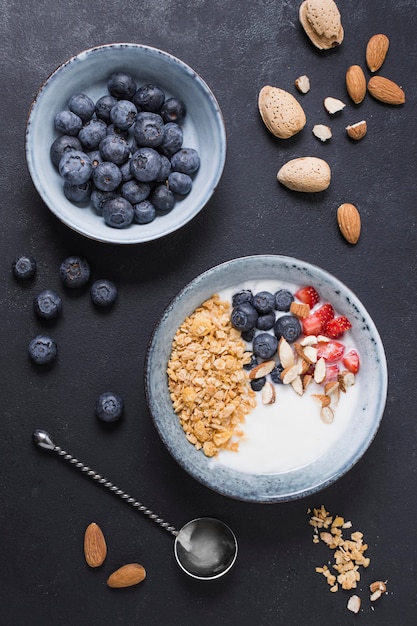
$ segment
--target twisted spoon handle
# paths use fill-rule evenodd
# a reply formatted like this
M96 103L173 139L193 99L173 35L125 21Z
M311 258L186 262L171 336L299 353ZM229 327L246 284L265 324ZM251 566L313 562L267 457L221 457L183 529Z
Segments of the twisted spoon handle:
M34 443L39 447L54 452L68 462L85 474L135 508L174 536L177 536L178 532L175 528L141 503L119 488L110 481L103 477L58 446L56 446L48 432L42 429L38 429L33 432L32 436Z

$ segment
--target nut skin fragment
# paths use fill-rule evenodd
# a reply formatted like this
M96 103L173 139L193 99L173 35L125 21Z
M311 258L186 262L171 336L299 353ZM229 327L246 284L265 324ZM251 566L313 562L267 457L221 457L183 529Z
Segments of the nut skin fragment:
M289 189L294 191L314 193L326 190L329 186L331 181L331 169L327 162L322 159L315 157L300 157L291 160L284 164L277 173L277 177L278 181Z
M336 4L333 0L305 0L301 5L299 11L299 18L300 22L311 42L320 50L328 50L342 43L344 36L344 31L342 26L340 13Z
M277 87L267 85L262 88L258 97L258 106L261 117L265 125L272 134L277 137L283 139L288 139L302 130L306 123L306 116L302 107L293 95L286 91Z
M374 34L369 40L366 47L366 60L368 67L371 72L374 72L380 69L384 62L387 55L390 43L388 37L384 34Z
M351 244L356 244L359 239L361 231L361 218L358 209L352 204L348 203L344 203L337 208L337 219L339 228L344 238Z

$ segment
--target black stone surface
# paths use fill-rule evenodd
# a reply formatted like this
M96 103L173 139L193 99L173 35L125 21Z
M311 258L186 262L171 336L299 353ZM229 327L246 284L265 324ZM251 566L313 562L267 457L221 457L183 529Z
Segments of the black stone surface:
M1 623L8 626L89 626L129 624L199 626L251 624L255 626L349 624L408 626L416 623L416 491L417 487L416 352L416 71L416 0L339 0L346 37L340 48L320 53L308 41L298 22L298 2L210 0L127 0L123 2L3 1L0 22L1 108L0 177L1 201L1 425L0 534ZM168 303L190 279L212 266L234 257L261 253L290 255L314 263L333 273L357 294L373 317L385 345L389 370L389 391L385 415L373 444L358 464L336 484L316 496L286 504L264 506L229 500L201 486L179 468L160 442L146 407L143 386L143 357L152 329ZM113 247L92 242L70 231L49 212L34 188L25 165L24 134L27 112L40 84L62 61L86 48L110 42L138 42L161 48L190 64L212 88L224 113L228 142L227 161L221 183L207 207L182 230L157 242L129 247ZM170 535L57 459L34 448L30 435L38 426L49 430L58 444L179 526L196 516L208 514L225 519L237 534L240 550L235 568L222 580L204 584L187 578L176 566ZM81 254L90 261L95 277L114 280L120 295L112 311L95 310L87 292L63 294L63 315L48 328L59 345L59 360L44 372L33 367L26 356L28 341L45 327L32 311L33 295L46 287L62 292L58 274L60 261L71 254ZM314 569L332 559L329 550L313 544L306 509L321 504L353 521L354 529L363 531L372 565L363 573L357 592L363 599L359 617L346 611L349 592L330 593L324 579ZM376 33L386 33L392 43L381 73L405 87L406 105L392 108L367 97L359 107L349 103L343 77L350 64L363 65L367 38ZM303 132L288 141L275 140L264 128L256 106L260 88L268 83L294 92L294 79L305 72L311 78L311 93L299 97L309 119ZM277 169L290 158L307 155L323 157L332 165L332 184L326 192L314 195L291 193L276 182ZM106 563L94 572L85 564L82 550L84 529L93 520L101 526L109 543ZM123 421L110 432L94 417L94 402L107 388L123 396L126 405ZM341 239L336 222L336 208L343 202L354 202L361 212L363 228L359 243L354 248ZM106 577L121 564L134 561L144 564L149 576L140 586L121 591L106 588ZM38 266L36 279L19 285L11 274L12 259L23 253L35 256ZM368 135L358 144L347 139L344 126L363 119L368 120ZM321 103L328 95L346 100L346 110L330 120ZM388 594L371 607L368 583L388 579ZM331 123L334 138L322 145L311 133L314 123Z

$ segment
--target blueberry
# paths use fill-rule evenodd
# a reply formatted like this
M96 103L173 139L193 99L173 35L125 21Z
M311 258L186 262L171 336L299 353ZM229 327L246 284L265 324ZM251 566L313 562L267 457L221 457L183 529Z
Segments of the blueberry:
M68 103L69 110L79 116L83 122L89 121L93 116L95 109L95 105L92 99L88 95L81 93L72 95Z
M285 289L281 289L275 293L275 308L279 311L289 311L291 304L294 300L294 297L291 292Z
M152 190L150 194L149 199L156 209L162 212L166 213L172 210L175 204L175 199L174 195L170 189L164 184L157 184Z
M119 100L110 111L110 119L113 124L118 128L122 130L129 129L133 124L135 120L136 116L138 112L136 107L131 101L127 100Z
M53 339L44 335L39 335L30 341L28 348L29 357L34 363L42 365L51 363L56 359L57 353L57 345Z
M106 224L111 227L119 229L127 227L133 222L134 214L133 205L124 198L120 196L116 196L116 198L106 201L103 207L103 217Z
M281 374L284 369L281 364L277 364L270 373L271 381L277 384L282 384L282 381Z
M195 172L199 168L200 164L200 159L198 154L196 150L192 148L182 148L171 157L171 161L172 169L175 171L181 172L189 175Z
M67 181L64 182L63 190L66 198L71 202L78 204L83 204L89 202L91 197L92 190L92 186L89 180L85 182L80 184L71 184Z
M99 150L94 150L92 151L87 153L91 161L93 168L93 169L99 165L104 160Z
M232 309L231 320L233 326L238 330L245 332L250 330L255 327L258 316L256 309L248 302L242 302Z
M155 112L160 110L165 100L165 93L160 87L152 84L145 84L139 88L133 96L132 100L139 110Z
M149 183L142 183L136 180L131 180L124 183L121 188L121 195L132 204L136 204L148 198L151 189Z
M273 310L275 303L275 299L273 294L267 291L261 291L254 295L253 301L253 305L258 312L263 314L271 312Z
M165 124L164 133L164 137L159 149L161 153L169 157L171 157L175 153L182 147L183 139L183 132L181 127L177 124L173 122L169 122Z
M57 131L65 135L73 136L77 136L82 127L82 119L77 115L71 111L65 110L59 112L55 115L54 122L54 126Z
M130 163L130 159L129 159L123 163L119 166L120 171L122 175L122 182L126 182L131 180L133 179L133 175L131 171Z
M161 166L157 177L156 182L166 182L171 172L171 163L169 159L169 158L164 155L161 155Z
M28 255L19 255L13 262L12 267L12 271L15 277L20 280L26 280L31 278L35 275L36 271L36 261L32 256Z
M179 124L184 120L186 113L186 108L184 103L179 99L173 97L166 100L163 105L161 109L160 113L165 123L171 122L175 122Z
M46 289L35 296L33 303L35 313L41 318L50 320L56 318L61 313L62 307L62 301L59 295L55 292L49 289Z
M156 210L154 206L149 200L144 200L134 205L134 222L138 224L146 224L152 222L156 217Z
M259 330L266 331L272 329L274 325L275 320L275 316L274 312L264 314L260 314L257 321L256 326Z
M115 135L127 140L129 139L129 129L121 129L117 127L113 124L112 123L107 126L107 135Z
M256 333L256 328L254 327L247 331L243 331L241 334L242 339L247 342L249 343L252 342L254 337Z
M266 377L262 377L255 379L251 380L250 385L253 391L257 392L261 390L264 386L266 382Z
M124 72L113 72L110 76L107 82L107 86L109 93L113 96L118 99L129 99L133 97L137 90L137 86L135 81L131 74Z
M81 143L77 137L66 135L62 135L55 139L50 148L50 155L52 163L58 168L61 159L64 153L68 150L73 150L82 151L82 147Z
M136 151L131 158L130 165L133 176L141 182L148 182L155 181L158 176L161 166L161 157L157 151L152 148L144 147Z
M243 367L244 369L249 371L255 367L259 364L258 358L254 355L252 353L250 362L244 365Z
M95 104L95 111L97 118L98 118L108 124L110 123L110 112L113 107L117 102L116 98L110 95L104 95L97 100Z
M78 288L84 286L88 283L90 276L90 267L88 263L84 258L77 256L71 256L62 261L59 270L61 280L64 286L71 288Z
M294 342L298 338L301 333L302 328L299 320L295 317L291 315L284 315L277 319L274 325L274 331L275 335L278 339L284 337L289 343Z
M126 140L117 135L108 135L99 143L99 150L105 162L108 161L115 163L116 165L120 165L127 160L130 154L130 147Z
M83 126L78 135L79 140L87 151L91 151L97 149L101 141L107 134L107 126L105 122L100 119L93 118Z
M249 302L251 305L253 302L253 295L252 291L248 289L249 290L241 290L241 291L234 294L233 293L232 300L232 306L234 307L244 302Z
M104 392L97 398L95 406L95 415L101 420L105 422L114 422L120 419L123 413L124 406L122 398L117 394L110 392Z
M97 189L94 189L91 194L91 204L97 215L102 216L103 214L103 208L106 201L115 198L117 195L117 193L113 191L108 192Z
M62 177L72 185L78 185L86 182L90 177L93 171L93 167L91 161L86 153L74 150L65 151L59 163L59 172Z
M117 297L117 290L116 285L112 282L108 280L104 279L100 279L95 281L92 285L90 291L92 302L96 305L101 307L105 307L109 306L114 303Z
M146 146L156 148L161 145L164 139L164 135L165 131L164 122L161 116L155 113L149 112L140 112L136 117L133 129L133 136L139 147Z
M114 163L108 161L104 161L93 170L93 181L96 187L102 191L114 191L118 187L122 180L122 175L118 166Z
M172 172L168 177L168 181L169 187L171 191L180 195L187 195L191 191L192 185L192 180L189 175L178 172Z
M277 337L273 335L266 332L263 332L256 335L253 341L253 353L260 358L265 360L270 359L276 354L278 347L278 341Z

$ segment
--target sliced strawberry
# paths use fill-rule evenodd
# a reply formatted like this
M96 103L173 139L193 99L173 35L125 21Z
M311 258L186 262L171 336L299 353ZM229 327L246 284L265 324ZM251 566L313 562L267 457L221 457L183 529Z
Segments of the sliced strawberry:
M352 349L343 357L342 362L345 368L352 373L355 374L359 371L360 365L360 358L358 352L354 349Z
M337 364L333 363L329 365L326 365L326 375L324 383L325 382L330 382L337 381L339 373L339 367Z
M339 361L342 357L345 350L345 346L339 342L333 340L326 342L319 342L317 349L317 357L319 358L323 357L327 363L331 363Z
M313 314L301 320L302 324L303 332L304 335L314 335L316 336L322 333L323 328L323 324L320 318Z
M319 302L320 298L319 294L313 286L306 286L302 287L294 294L297 299L304 303L309 305L311 309Z
M346 316L340 316L329 321L325 326L323 332L325 335L331 338L337 338L343 336L344 332L350 329L352 325Z
M316 315L322 320L323 324L325 324L334 318L334 311L333 307L330 303L326 303L321 306L321 307L317 309L314 313Z

